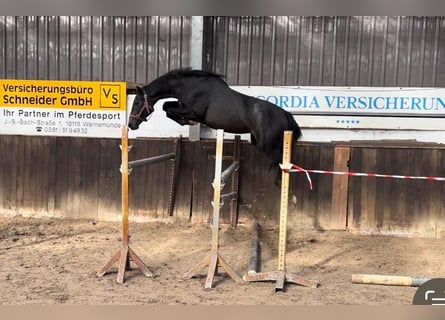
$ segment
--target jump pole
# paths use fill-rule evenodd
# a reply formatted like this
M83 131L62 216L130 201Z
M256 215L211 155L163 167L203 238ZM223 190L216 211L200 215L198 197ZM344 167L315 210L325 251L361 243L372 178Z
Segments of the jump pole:
M276 271L260 273L256 273L256 270L251 270L242 278L246 281L276 281L275 292L283 291L285 282L293 283L313 288L317 288L320 282L287 273L285 266L286 247L287 229L288 202L289 182L289 172L282 171L281 195L280 200L280 213L278 255L278 270ZM283 164L289 164L291 159L292 137L292 131L285 131L283 138Z
M259 232L260 226L258 222L253 220L252 225L252 233L251 252L249 262L249 267L248 274L256 274L258 270L259 262L260 258L259 243Z
M239 276L223 258L219 253L218 249L219 245L219 225L220 215L221 193L221 188L223 143L224 130L218 128L217 132L215 170L215 175L213 183L214 192L213 203L212 235L211 251L209 255L206 257L183 276L184 279L190 279L201 270L208 265L208 272L205 284L205 289L210 289L213 285L214 276L217 271L218 266L222 267L233 280L238 283L244 283L243 279Z
M109 261L97 274L97 276L104 276L117 261L118 267L117 283L123 284L124 280L125 272L130 269L130 260L134 262L144 275L148 277L153 277L154 275L144 263L130 247L129 244L129 212L128 189L129 162L128 161L128 130L127 126L122 126L121 156L122 158L121 170L122 182L122 244L120 249L113 255Z
M352 283L359 284L372 284L377 285L400 286L405 286L418 287L427 281L432 279L430 278L418 277L402 276L384 275L362 274L352 274Z

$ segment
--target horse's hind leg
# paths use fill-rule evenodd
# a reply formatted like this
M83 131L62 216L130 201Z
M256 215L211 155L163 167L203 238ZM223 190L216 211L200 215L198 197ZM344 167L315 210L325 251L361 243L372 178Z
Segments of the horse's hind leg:
M268 157L268 158L272 160L269 170L275 170L276 172L275 180L274 181L275 185L280 186L281 184L281 169L279 166L282 160L282 151L278 148L274 148L272 149L262 150Z
M274 128L269 128L268 123L263 123L259 122L257 125L257 129L255 135L256 144L259 150L266 154L268 158L272 160L272 165L271 163L270 169L274 168L277 172L275 180L275 185L280 185L281 181L281 171L279 165L282 160L282 133Z
M279 165L281 163L282 159L282 153L279 149L275 149L271 151L270 156L273 160L274 159L272 163L270 168L277 171L276 172L275 174L276 174L275 178L274 183L276 186L280 186L281 184L281 176L282 178L281 172L282 174L281 169Z
M254 135L252 134L250 134L250 138L251 142L252 145L257 146L257 142Z

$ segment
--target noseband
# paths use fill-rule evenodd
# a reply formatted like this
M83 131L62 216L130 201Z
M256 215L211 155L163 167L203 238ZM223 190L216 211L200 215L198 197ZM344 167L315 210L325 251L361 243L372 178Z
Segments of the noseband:
M154 108L148 103L148 99L147 94L144 94L144 102L143 106L137 115L135 115L131 113L130 116L131 118L135 118L138 120L143 121L147 121L147 117L144 118L141 116L144 110L148 111L147 112L147 116L154 112Z

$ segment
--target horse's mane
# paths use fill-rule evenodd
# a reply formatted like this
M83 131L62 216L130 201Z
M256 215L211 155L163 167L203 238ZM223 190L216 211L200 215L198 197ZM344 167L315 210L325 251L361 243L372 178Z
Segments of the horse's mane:
M155 79L143 88L152 95L156 94L164 88L169 86L169 80L173 79L178 80L185 79L193 77L203 77L220 79L221 81L225 83L223 75L211 72L189 68L183 68L179 69L172 70L166 73Z
M180 68L182 69L177 69L169 71L166 75L169 77L172 76L180 78L193 76L204 77L202 76L211 77L224 78L224 76L220 74L212 72L200 70L189 68Z

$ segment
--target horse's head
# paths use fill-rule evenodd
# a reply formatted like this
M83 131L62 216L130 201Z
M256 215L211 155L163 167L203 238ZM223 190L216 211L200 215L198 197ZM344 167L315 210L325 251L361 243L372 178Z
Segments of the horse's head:
M144 89L138 86L136 95L132 106L128 125L130 129L134 130L138 129L141 122L146 121L148 116L155 110L147 94Z

